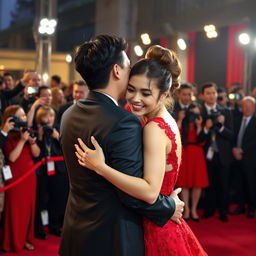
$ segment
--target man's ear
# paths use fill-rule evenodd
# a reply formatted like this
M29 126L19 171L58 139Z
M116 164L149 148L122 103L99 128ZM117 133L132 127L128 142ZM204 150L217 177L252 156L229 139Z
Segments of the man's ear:
M112 74L114 78L119 80L120 78L120 66L116 64L114 64L114 66L112 68Z

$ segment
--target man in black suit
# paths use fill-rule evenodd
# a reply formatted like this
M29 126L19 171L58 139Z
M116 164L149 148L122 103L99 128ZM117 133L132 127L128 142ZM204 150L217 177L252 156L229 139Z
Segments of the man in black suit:
M247 218L253 218L256 205L256 189L255 185L256 181L256 131L255 103L255 98L248 96L242 99L242 115L239 120L236 120L235 127L235 134L234 141L233 154L237 162L237 166L239 167L238 192L238 206L234 213L235 214L243 213L245 210L245 203L248 202L248 209ZM248 196L248 200L246 202L246 195Z
M170 218L178 223L184 204L178 199L176 190L170 197L160 195L155 203L151 205L131 197L119 190L99 175L79 165L75 153L74 145L79 137L83 139L87 145L92 146L90 138L93 134L102 147L108 165L127 174L139 177L143 176L142 169L143 165L141 129L140 121L132 114L119 107L117 102L124 96L128 82L130 67L130 62L125 52L126 44L122 38L112 36L102 35L81 45L77 53L75 60L77 70L85 80L90 90L88 97L71 106L63 115L61 125L61 144L70 180L70 192L65 217L63 234L60 249L60 255L65 256L103 256L144 256L144 250L143 231L141 219L143 215L162 227Z
M177 102L176 100L173 108L172 115L175 120L183 119L185 115L185 113L189 106L192 101L193 92L192 87L192 85L188 83L182 83L179 88L177 94Z
M209 82L202 85L202 95L205 103L202 106L202 110L203 122L205 123L205 127L203 131L208 137L207 142L204 148L206 155L209 180L209 186L206 190L205 205L205 212L204 217L207 218L213 215L216 208L218 208L220 216L220 220L225 222L229 220L227 216L229 200L228 193L230 166L232 159L232 150L231 148L233 136L233 123L230 109L224 108L217 104L217 87L215 83Z

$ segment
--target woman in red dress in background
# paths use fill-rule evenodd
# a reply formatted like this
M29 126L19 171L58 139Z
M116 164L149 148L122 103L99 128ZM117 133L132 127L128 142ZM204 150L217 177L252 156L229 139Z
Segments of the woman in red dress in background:
M190 216L193 221L199 221L199 217L197 213L197 208L201 193L202 188L208 187L208 179L205 155L203 150L203 146L205 141L205 136L202 135L202 120L200 108L198 104L193 102L190 105L186 114L182 113L180 114L183 116L179 116L177 123L182 135L182 142L183 146L181 167L176 186L182 188L181 197L185 204L185 209L183 215L183 219L188 220ZM191 193L191 208L189 207L190 195Z
M144 173L143 178L133 177L112 168L106 164L104 154L101 148L98 144L95 139L91 140L96 150L91 150L79 139L80 147L76 144L77 155L79 164L95 171L121 190L130 195L151 204L153 204L160 193L164 195L169 195L173 192L179 171L181 156L181 143L179 130L175 121L166 109L164 103L169 94L179 84L178 79L180 72L179 62L174 52L160 46L151 46L148 51L145 59L144 59L135 64L131 71L126 96L127 100L132 112L139 117L147 117L147 121L143 129L144 161ZM203 256L207 255L186 222L181 218L179 224L170 219L162 228L158 226L149 220L145 218L143 224L144 230L145 252L145 256Z
M17 252L24 248L30 250L34 249L33 243L34 237L34 224L35 206L36 184L36 174L33 173L21 182L5 192L5 203L3 223L3 240L2 249L5 251L13 251ZM34 164L32 157L38 157L40 150L36 143L36 138L31 138L28 131L21 132L20 128L15 127L15 131L10 131L8 135L8 139L4 146L4 152L10 166L13 178L9 180L6 184L10 184L16 180L29 170ZM23 109L17 105L12 105L5 109L3 117L3 123L11 116L17 117L19 121L26 122L27 118Z

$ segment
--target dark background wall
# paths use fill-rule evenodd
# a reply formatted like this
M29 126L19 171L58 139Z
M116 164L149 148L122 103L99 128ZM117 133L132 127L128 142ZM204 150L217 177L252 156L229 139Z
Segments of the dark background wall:
M227 53L227 26L218 30L219 36L215 39L211 39L207 38L204 32L196 32L195 61L195 82L199 84L199 85L207 81L212 81L223 87L226 86L226 75Z

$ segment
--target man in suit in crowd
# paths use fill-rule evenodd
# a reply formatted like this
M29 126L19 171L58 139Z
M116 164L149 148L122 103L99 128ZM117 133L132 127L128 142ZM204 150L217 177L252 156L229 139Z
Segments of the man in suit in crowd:
M88 97L71 106L63 115L61 125L61 144L70 180L70 192L65 217L63 234L60 249L60 256L82 256L86 255L101 256L144 256L144 250L143 231L141 217L145 216L161 227L171 218L177 222L184 205L177 197L177 191L172 192L171 197L160 195L155 203L151 205L131 197L119 190L99 175L79 165L75 153L74 145L80 136L87 145L92 146L90 139L93 134L102 147L106 158L106 163L112 167L127 174L139 177L143 176L142 169L143 163L142 150L141 125L139 119L129 112L119 107L117 103L125 94L130 72L130 62L125 52L126 46L124 39L113 36L101 35L85 43L79 47L75 60L77 70L85 80L90 90Z
M188 83L182 83L179 88L177 94L177 98L178 98L174 105L173 112L172 110L172 115L173 117L176 121L180 119L179 117L181 117L185 116L185 113L189 106L192 101L193 92L192 87L192 85Z
M236 120L235 127L235 134L234 141L233 154L237 162L237 166L239 167L238 192L238 205L237 209L232 214L239 214L245 212L245 203L248 203L248 209L247 218L253 218L256 205L256 185L255 187L256 179L256 128L255 105L255 99L250 96L245 96L242 101L242 115L239 120ZM246 202L246 194L248 198Z
M66 103L60 106L59 111L58 109L56 121L57 127L60 127L61 119L64 112L71 106L79 100L82 99L86 98L89 92L88 86L86 85L85 81L81 80L77 81L75 81L73 85L72 96L73 100Z
M202 85L202 94L204 101L202 108L203 121L205 124L204 133L208 135L208 139L204 148L206 153L207 165L209 180L209 186L206 190L205 205L205 209L204 218L212 217L217 207L220 215L220 220L225 222L229 220L227 216L229 200L228 195L228 190L230 167L232 160L232 152L231 145L234 133L233 132L233 123L231 114L229 109L222 107L217 104L217 87L215 83L209 82Z

